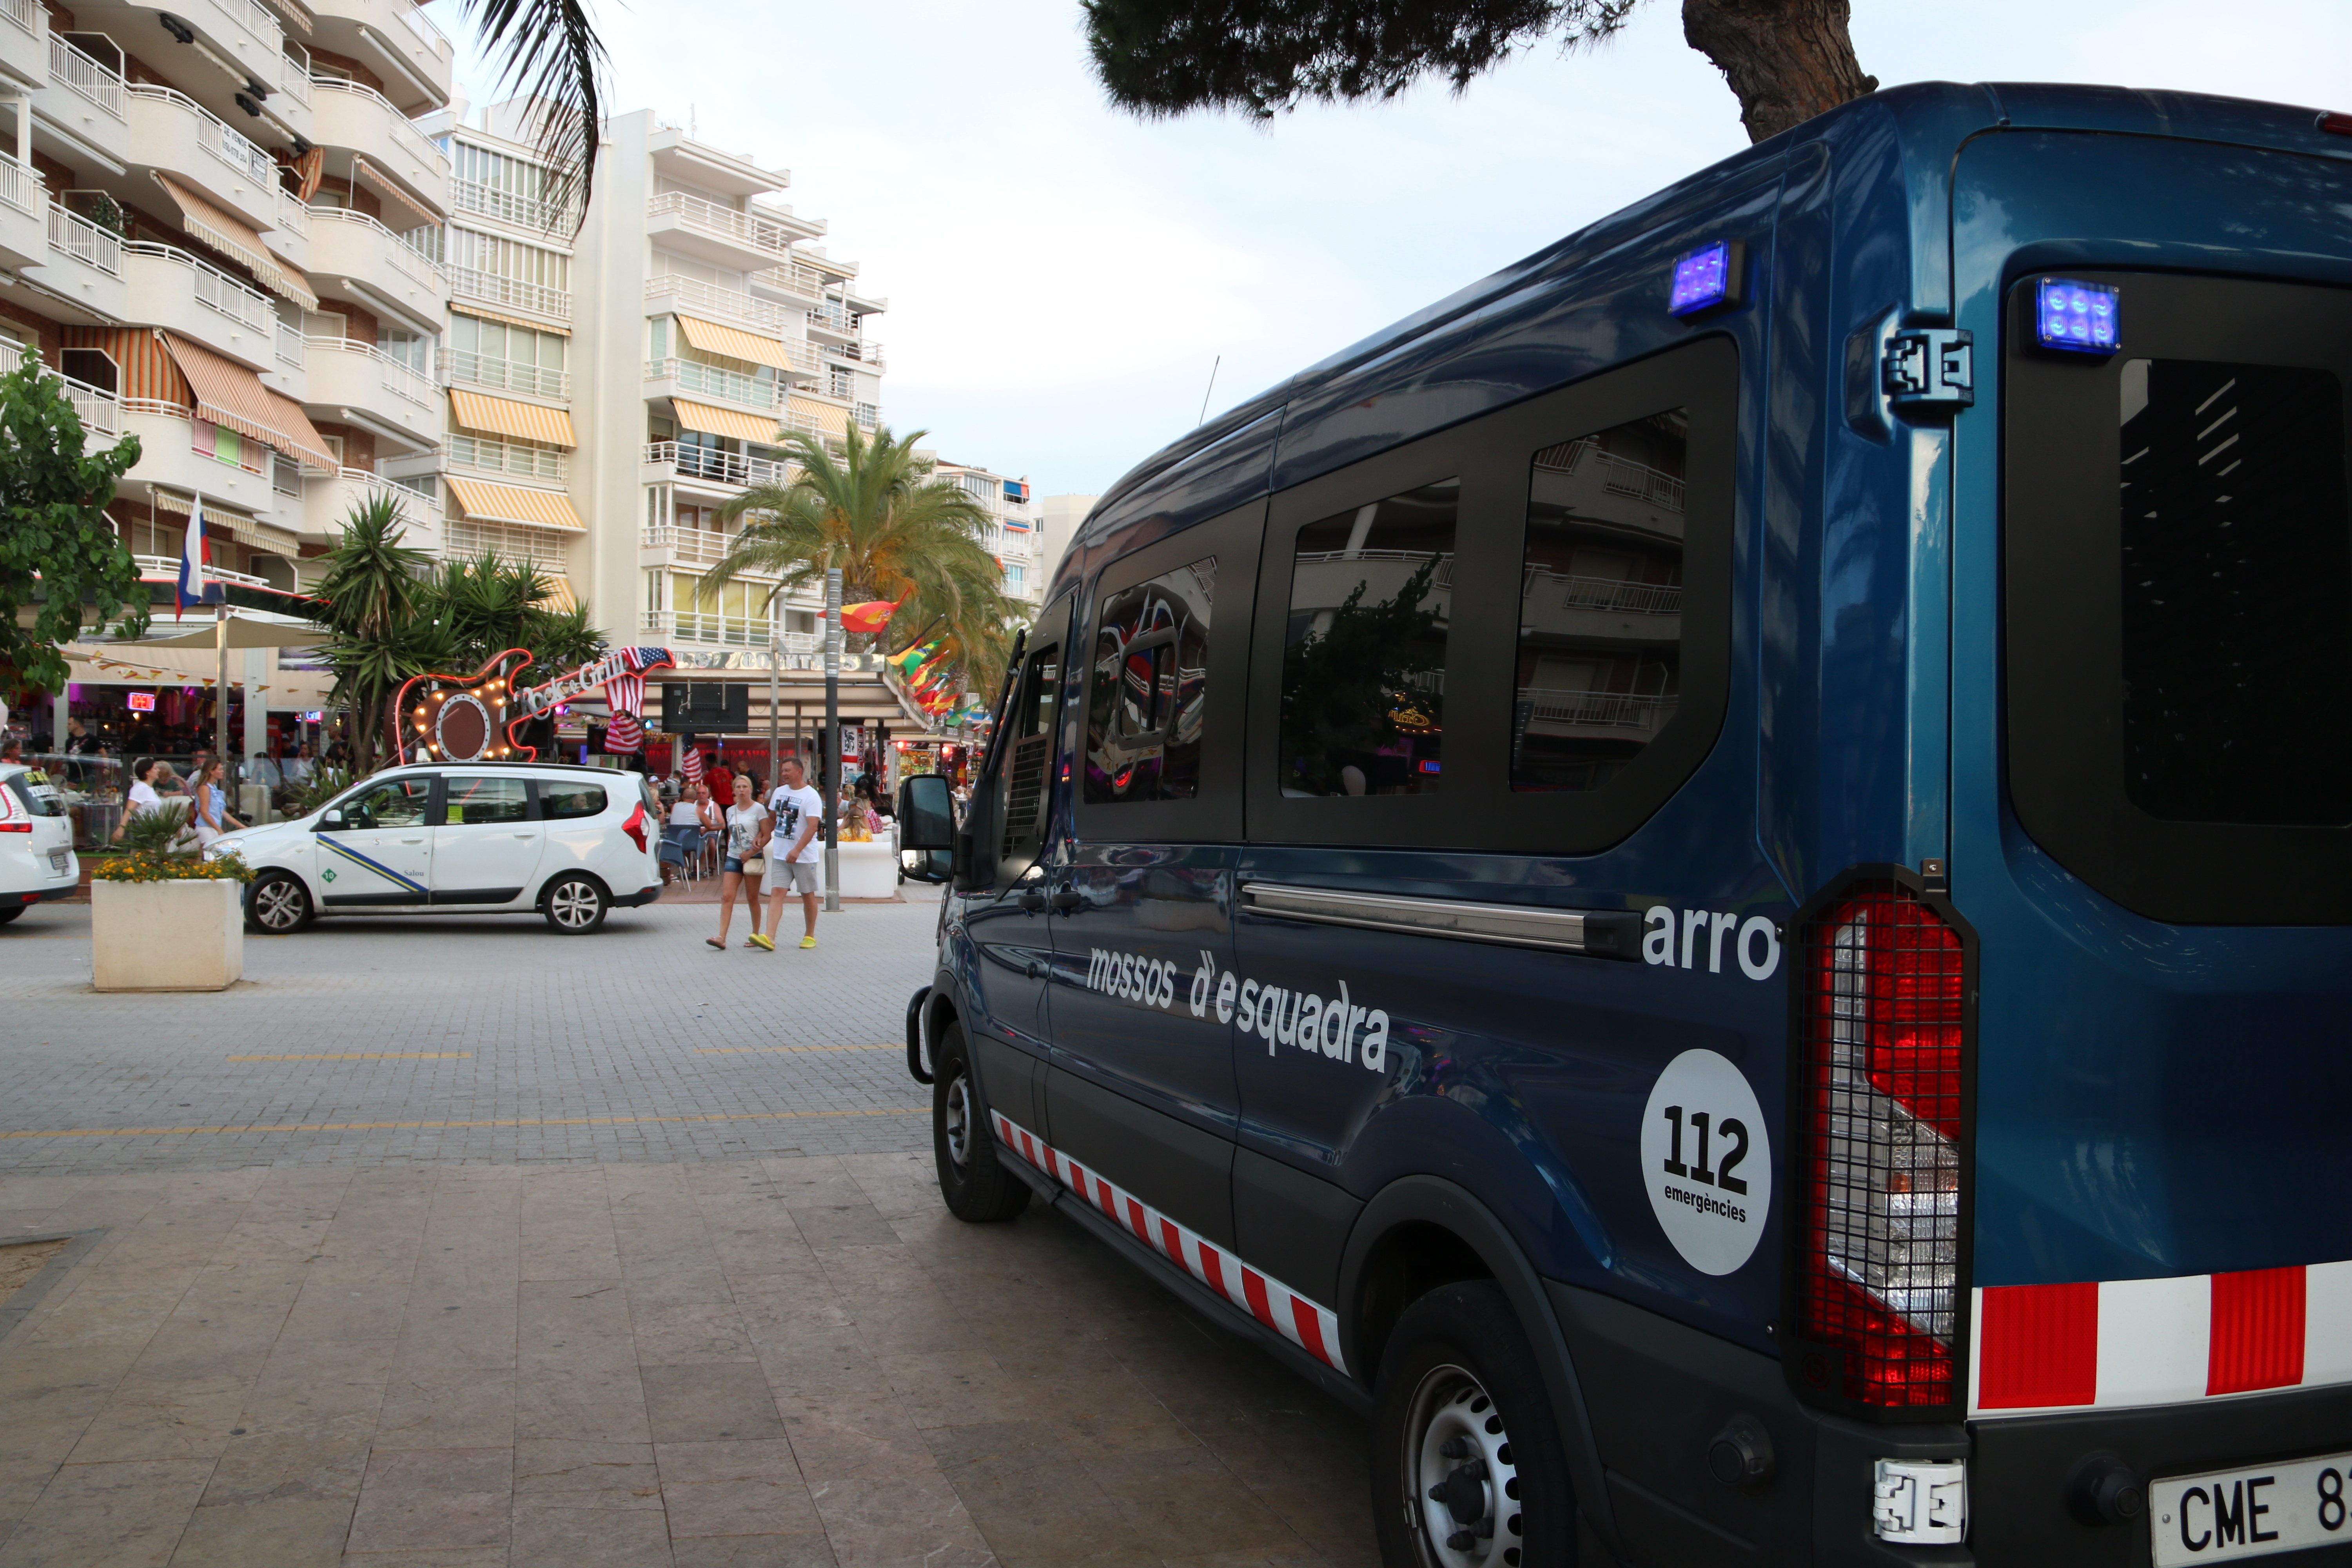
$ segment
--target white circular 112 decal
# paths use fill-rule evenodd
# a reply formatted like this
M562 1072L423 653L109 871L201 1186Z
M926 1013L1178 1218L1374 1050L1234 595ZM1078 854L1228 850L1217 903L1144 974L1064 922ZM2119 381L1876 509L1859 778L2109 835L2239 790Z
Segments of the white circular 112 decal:
M1646 1190L1660 1225L1680 1256L1696 1270L1711 1277L1731 1274L1750 1259L1763 1234L1770 1205L1772 1164L1767 1128L1759 1102L1744 1074L1729 1059L1711 1050L1691 1048L1670 1061L1649 1096L1640 1142Z

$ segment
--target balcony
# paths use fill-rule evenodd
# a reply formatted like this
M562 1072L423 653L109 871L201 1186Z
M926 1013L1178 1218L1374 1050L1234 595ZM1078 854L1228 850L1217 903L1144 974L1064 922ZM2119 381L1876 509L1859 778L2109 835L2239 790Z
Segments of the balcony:
M370 471L346 467L332 474L307 480L300 513L299 531L330 539L339 533L355 510L378 498L387 498L398 504L407 527L403 544L437 553L442 548L446 524L439 501Z
M67 377L58 377L59 383L71 402L85 430L90 437L112 439L123 433L123 414L117 394Z
M312 210L303 204L294 193L281 187L278 194L278 209L269 247L284 260L306 274L311 269L310 239L312 229Z
M537 313L556 321L570 322L573 298L569 292L458 266L443 267L452 296Z
M724 487L730 491L757 485L782 485L790 483L796 469L793 465L778 460L748 457L695 445L667 441L648 443L644 451L642 479L647 483L679 483L697 488Z
M707 646L767 647L773 641L781 641L786 653L814 654L819 652L814 637L805 633L778 633L768 620L677 611L645 611L640 613L641 630L659 634L665 641Z
M423 114L446 106L451 94L454 49L449 37L405 0L321 0L312 7L316 19L312 47L361 60L383 81L396 106L405 114Z
M36 169L0 154L0 264L14 268L47 262L48 257L47 214L51 210L42 176Z
M1622 739L1648 739L1670 722L1680 702L1677 694L1649 695L1524 688L1517 691L1518 701L1528 714L1528 733L1552 736L1591 736Z
M664 273L648 278L646 288L648 315L684 313L746 325L779 338L800 330L804 311L681 276Z
M49 34L46 8L36 0L0 0L0 71L13 83L37 89L47 85Z
M750 274L747 279L752 288L808 300L822 300L825 286L825 274L803 263L794 261L766 268Z
M542 235L554 235L568 240L575 226L576 209L571 206L513 193L477 181L453 177L450 185L453 210L485 216Z
M641 530L640 567L676 565L707 569L716 564L734 543L736 537L712 530L670 525L647 526ZM774 577L774 574L747 573L746 577Z
M306 344L299 326L280 318L274 331L273 363L261 374L264 384L299 403L304 401L308 388Z
M272 368L278 319L271 298L177 247L144 242L121 242L123 278L139 322L173 331L257 371Z
M169 88L134 82L124 87L129 158L133 166L170 174L194 186L258 230L274 227L277 222L279 182L273 158L259 146L183 93Z
M438 216L449 212L449 167L447 158L382 94L359 83L327 78L313 78L315 140L321 144L355 153L399 186L412 202Z
M444 552L449 558L476 558L487 553L509 563L534 566L543 573L562 576L570 574L570 535L560 531L456 517L446 520L442 532Z
M310 271L321 298L341 299L416 332L439 333L450 289L436 264L410 247L381 222L362 213L343 209L319 209L310 213Z
M845 344L821 342L817 345L823 353L835 360L853 363L878 374L886 371L883 343L871 340L856 340Z
M438 367L442 384L477 386L489 390L518 393L558 400L570 398L572 379L567 372L542 366L523 364L504 358L483 355L471 351L440 350Z
M780 380L761 378L690 360L673 358L646 362L645 377L647 397L686 396L694 400L715 400L772 415L782 406L786 387Z
M443 462L446 468L497 478L513 477L561 485L568 479L568 454L559 450L454 433L447 435Z
M120 162L128 159L127 88L121 74L61 36L51 33L47 44L49 84L37 100L39 117L63 127L91 148Z
M125 398L119 405L123 433L140 438L141 458L123 480L125 489L142 480L196 493L275 522L285 500L272 484L275 453L258 441L198 425L184 408L169 403ZM214 451L198 450L197 437L211 431Z
M362 424L381 435L404 438L418 448L428 448L440 443L443 422L435 386L427 377L383 353L372 344L343 339L313 337L306 339L306 406L315 418Z
M665 252L687 255L726 268L761 268L789 262L790 246L796 240L815 237L824 227L778 215L733 209L678 191L654 195L647 203L647 234L656 247Z
M119 320L129 308L124 259L121 237L53 202L46 213L47 246L36 276L44 286L73 299L101 316Z

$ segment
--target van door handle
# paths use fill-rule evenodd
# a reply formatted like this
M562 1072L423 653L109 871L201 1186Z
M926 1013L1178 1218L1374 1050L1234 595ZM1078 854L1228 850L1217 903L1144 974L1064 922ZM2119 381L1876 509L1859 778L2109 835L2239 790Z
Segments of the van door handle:
M1066 886L1055 890L1051 896L1050 903L1055 910L1066 915L1075 913L1084 903L1083 896L1074 889Z
M1017 901L1020 907L1029 913L1034 913L1045 908L1046 900L1044 895L1033 889L1022 891L1018 897Z

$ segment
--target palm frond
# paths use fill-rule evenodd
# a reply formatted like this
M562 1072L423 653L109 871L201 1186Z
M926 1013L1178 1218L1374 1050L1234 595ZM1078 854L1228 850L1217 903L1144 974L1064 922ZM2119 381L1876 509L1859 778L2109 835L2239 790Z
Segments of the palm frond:
M460 0L460 15L475 24L484 50L498 71L497 85L501 92L513 86L536 103L530 138L555 177L545 194L551 217L570 210L576 233L593 191L595 152L601 133L607 55L583 0Z

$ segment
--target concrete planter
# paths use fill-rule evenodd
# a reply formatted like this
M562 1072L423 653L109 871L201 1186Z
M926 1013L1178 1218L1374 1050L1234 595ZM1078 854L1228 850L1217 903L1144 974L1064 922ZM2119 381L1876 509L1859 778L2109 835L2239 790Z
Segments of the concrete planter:
M898 893L898 858L891 841L887 837L870 841L837 844L840 895L846 899L894 899Z
M219 991L242 978L244 883L224 879L192 879L160 882L91 882L94 985L98 991Z

